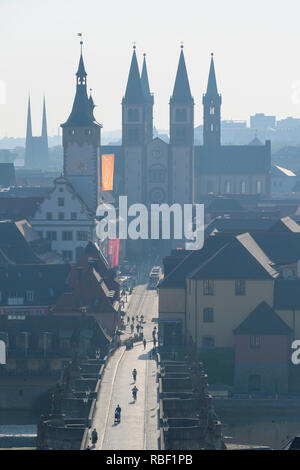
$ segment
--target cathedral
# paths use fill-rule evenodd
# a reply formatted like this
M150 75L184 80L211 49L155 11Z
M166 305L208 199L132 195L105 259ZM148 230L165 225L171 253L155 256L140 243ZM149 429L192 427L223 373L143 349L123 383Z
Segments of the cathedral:
M102 146L101 153L114 152L118 161L115 182L115 195L124 194L128 196L128 203L141 202L147 205L154 203L183 204L204 201L207 195L250 195L269 196L270 190L271 150L270 141L266 141L264 145L253 141L250 145L221 146L221 111L222 97L218 92L213 53L211 59L207 88L202 100L203 108L203 146L194 146L194 101L190 88L182 45L174 86L169 105L170 116L169 143L159 138L153 138L153 114L154 98L150 90L145 54L141 74L138 65L135 46L133 52L125 94L122 103L122 146Z

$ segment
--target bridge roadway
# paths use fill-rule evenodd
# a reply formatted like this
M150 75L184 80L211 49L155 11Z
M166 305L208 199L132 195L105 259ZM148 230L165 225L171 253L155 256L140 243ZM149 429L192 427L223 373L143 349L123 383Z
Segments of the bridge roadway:
M98 434L98 441L94 450L140 450L147 449L154 450L158 448L159 431L158 426L158 410L156 372L156 363L151 357L151 351L153 347L152 336L152 330L155 325L151 320L158 315L158 299L156 291L147 289L147 284L145 283L137 286L133 291L127 310L130 317L143 314L146 321L143 326L147 345L145 351L142 343L135 343L133 349L125 351L125 347L119 348L109 361L104 374L92 428L96 427ZM133 386L132 371L135 367L137 371L137 382L138 394L137 401L133 402L131 390ZM114 426L114 411L118 403L122 410L120 424ZM129 324L122 338L131 336ZM146 281L146 272L141 278L141 283Z

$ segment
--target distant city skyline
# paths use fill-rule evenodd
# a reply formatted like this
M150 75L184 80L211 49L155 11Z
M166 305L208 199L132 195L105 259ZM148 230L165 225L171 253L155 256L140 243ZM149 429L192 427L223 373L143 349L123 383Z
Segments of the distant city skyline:
M152 1L150 9L145 2L135 0L106 2L93 0L86 0L84 4L76 0L46 0L42 2L35 0L2 0L0 7L0 39L1 43L0 82L6 89L6 100L0 107L0 137L25 137L28 93L30 92L32 107L33 134L39 136L43 94L46 98L49 136L56 135L60 124L66 119L72 105L75 89L75 77L79 56L79 39L76 34L82 31L84 44L84 55L88 76L88 87L93 89L93 96L96 104L95 117L104 125L104 132L121 129L121 100L124 94L129 70L133 42L136 41L138 61L141 68L143 52L147 53L150 87L155 99L154 114L154 125L160 129L169 129L169 99L172 94L180 50L180 42L184 42L184 50L191 88L195 101L195 126L202 124L202 95L205 91L208 77L210 52L214 52L217 78L219 90L223 97L222 119L249 120L250 115L261 112L281 119L289 116L300 117L300 69L298 31L300 5L297 0L289 0L279 5L268 0L247 2L232 0L211 4L190 0L183 4L178 0Z

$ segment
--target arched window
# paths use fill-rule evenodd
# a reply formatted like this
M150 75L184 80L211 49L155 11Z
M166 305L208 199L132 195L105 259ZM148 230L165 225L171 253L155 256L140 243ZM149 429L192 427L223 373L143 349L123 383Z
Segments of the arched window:
M256 180L256 192L257 194L261 194L262 190L262 182L258 180L257 182Z
M242 181L241 184L241 193L244 194L246 193L246 181Z
M210 115L214 115L215 111L215 109L212 105L210 108Z

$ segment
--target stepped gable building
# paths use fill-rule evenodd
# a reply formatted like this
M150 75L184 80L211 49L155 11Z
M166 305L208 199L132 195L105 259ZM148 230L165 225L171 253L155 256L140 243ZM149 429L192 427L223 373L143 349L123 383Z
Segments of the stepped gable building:
M47 168L48 162L48 140L47 127L46 108L45 99L44 97L43 105L42 132L41 136L32 136L31 107L30 96L28 100L27 123L26 137L25 152L25 167L33 169L43 169Z

